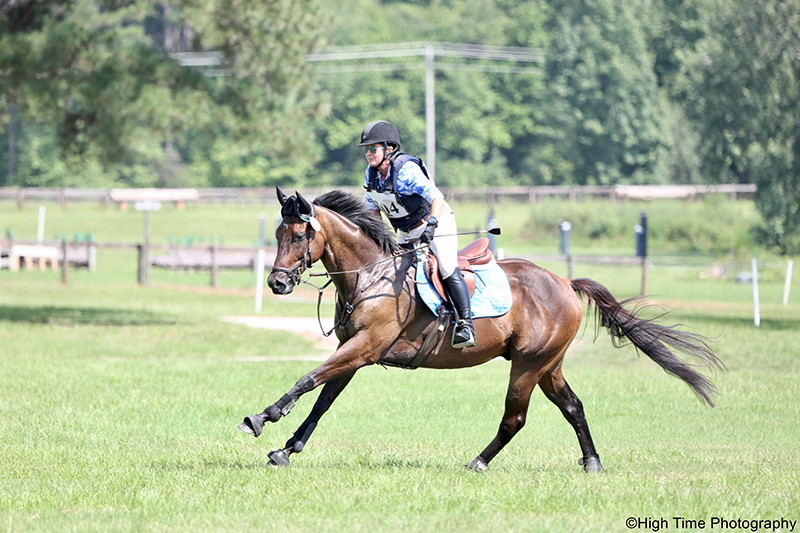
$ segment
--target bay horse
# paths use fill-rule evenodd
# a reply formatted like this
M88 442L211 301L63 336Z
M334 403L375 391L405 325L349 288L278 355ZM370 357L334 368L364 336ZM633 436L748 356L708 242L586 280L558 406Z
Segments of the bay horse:
M267 283L275 294L288 295L301 280L301 274L317 261L321 261L337 291L335 332L340 345L327 360L297 381L289 391L259 414L247 416L238 428L258 438L266 421L275 422L288 414L298 398L324 384L312 410L283 448L269 453L270 465L289 466L289 455L302 451L319 421L360 368L376 364L405 367L419 353L421 345L436 326L435 316L416 294L414 255L399 248L387 226L367 210L363 200L337 190L329 192L310 202L298 193L288 197L278 189L282 220L276 231L278 252ZM505 410L496 436L482 452L465 466L476 471L484 471L492 460L523 427L533 388L538 385L546 397L557 406L576 432L582 455L578 462L588 472L599 472L602 466L590 434L582 405L562 374L562 360L580 328L583 314L580 294L596 307L598 323L608 329L616 346L629 342L670 374L684 381L704 402L713 407L714 383L675 355L672 349L696 358L711 369L724 368L703 336L640 316L642 308L627 309L628 300L620 302L603 286L589 279L565 279L523 259L508 259L497 262L508 277L513 296L511 311L499 317L475 319L476 346L454 350L449 343L451 323L420 366L433 369L452 369L476 366L501 356L510 362L510 380L505 401Z

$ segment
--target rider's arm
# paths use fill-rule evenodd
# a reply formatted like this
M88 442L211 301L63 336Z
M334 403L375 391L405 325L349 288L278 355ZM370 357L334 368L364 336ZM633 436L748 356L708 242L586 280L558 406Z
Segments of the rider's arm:
M435 197L431 205L431 212L428 217L434 217L438 220L440 219L442 210L445 204L444 197Z
M400 194L416 194L421 196L431 203L431 212L428 216L434 216L438 219L440 217L445 201L444 197L440 190L435 186L431 180L427 178L420 167L415 162L407 162L401 169L396 183L397 189Z

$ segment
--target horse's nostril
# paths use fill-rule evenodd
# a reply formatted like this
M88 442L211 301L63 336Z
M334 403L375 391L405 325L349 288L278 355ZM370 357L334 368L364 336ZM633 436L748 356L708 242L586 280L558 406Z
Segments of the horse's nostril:
M291 293L293 286L288 284L278 284L272 288L274 294L283 295Z
M270 277L268 280L268 286L272 289L273 293L281 295L291 293L293 285L288 279L284 280L283 275L279 274L274 277Z

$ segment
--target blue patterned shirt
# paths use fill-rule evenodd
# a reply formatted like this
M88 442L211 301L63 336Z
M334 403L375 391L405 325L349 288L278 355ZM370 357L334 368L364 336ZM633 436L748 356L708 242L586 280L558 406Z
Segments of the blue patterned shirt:
M394 183L395 191L402 196L410 196L416 194L421 196L432 203L435 198L444 198L444 196L431 180L426 177L419 165L412 161L408 161L402 166ZM380 210L380 207L370 198L365 193L365 200L369 209L374 210ZM365 186L369 186L369 165L365 172ZM379 178L379 182L382 184L386 181ZM391 172L391 165L388 170Z

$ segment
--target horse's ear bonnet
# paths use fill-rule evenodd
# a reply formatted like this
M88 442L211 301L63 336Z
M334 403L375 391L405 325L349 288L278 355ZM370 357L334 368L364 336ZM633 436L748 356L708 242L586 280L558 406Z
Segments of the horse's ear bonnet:
M292 216L297 217L309 223L314 230L318 231L321 226L315 216L315 206L296 191L294 195L287 197L277 185L276 187L277 197L282 207L281 212L281 217Z

